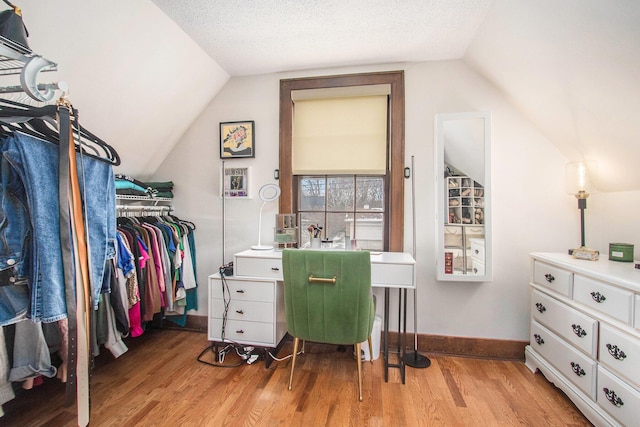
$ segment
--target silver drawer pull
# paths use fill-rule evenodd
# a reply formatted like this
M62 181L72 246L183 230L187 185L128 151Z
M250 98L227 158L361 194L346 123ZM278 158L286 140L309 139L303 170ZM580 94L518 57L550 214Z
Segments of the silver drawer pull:
M574 362L571 362L571 366L574 373L579 377L586 375L585 371L581 368L579 364Z
M572 325L571 324L573 331L577 336L581 338L587 335L587 332L579 325L573 324Z
M544 275L545 279L550 283L554 281L555 279L555 278L552 274L548 273Z
M236 313L239 314L244 314L243 310L236 310Z
M534 334L534 337L537 344L540 345L544 344L544 340L542 338L539 334Z
M608 401L609 400L614 406L619 407L624 405L623 401L617 396L614 390L609 390L606 386L603 390Z
M278 271L281 269L277 267L272 267L271 270L274 271Z
M606 346L610 355L616 359L619 360L624 360L627 356L617 345L613 345L608 343Z
M544 313L546 311L546 307L541 303L536 303L536 308L540 313Z
M244 332L241 328L241 330L237 330L236 333L239 334L244 334Z
M243 294L245 291L241 289L237 290L236 289L236 293L238 293Z
M590 294L592 298L595 302L600 303L604 302L606 299L606 297L598 292L594 292L596 291L590 293Z

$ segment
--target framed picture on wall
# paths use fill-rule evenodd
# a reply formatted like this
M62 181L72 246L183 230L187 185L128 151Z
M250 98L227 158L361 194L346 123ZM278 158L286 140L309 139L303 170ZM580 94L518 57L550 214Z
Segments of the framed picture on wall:
M220 159L246 158L255 158L255 125L254 121L239 121L235 122L220 122Z
M228 198L249 198L250 182L249 180L250 176L250 167L224 167L222 173L223 197Z

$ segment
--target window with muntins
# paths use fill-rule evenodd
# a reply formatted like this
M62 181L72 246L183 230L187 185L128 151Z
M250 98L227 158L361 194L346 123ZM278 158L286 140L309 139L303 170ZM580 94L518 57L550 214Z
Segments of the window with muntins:
M313 176L297 176L298 188L298 197L297 210L301 232L300 247L309 247L312 234L321 227L320 237L328 241L332 247L343 248L355 248L382 251L385 246L386 209L385 205L384 176L344 175L315 175Z

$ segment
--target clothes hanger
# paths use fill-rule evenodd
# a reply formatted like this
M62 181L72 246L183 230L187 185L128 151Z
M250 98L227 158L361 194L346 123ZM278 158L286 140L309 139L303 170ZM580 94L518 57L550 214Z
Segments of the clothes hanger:
M55 119L58 105L47 105L40 107L36 107L9 100L4 98L0 98L0 124L6 133L13 129L55 144L59 144L59 136ZM72 124L73 132L76 143L76 151L80 151L90 157L116 166L120 165L120 157L115 149L85 128L80 126L78 120L74 120ZM73 116L78 118L78 111L72 108Z

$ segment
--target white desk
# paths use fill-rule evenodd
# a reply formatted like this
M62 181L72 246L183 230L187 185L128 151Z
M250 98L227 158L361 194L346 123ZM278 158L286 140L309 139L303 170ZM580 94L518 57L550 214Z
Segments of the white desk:
M388 381L388 368L392 367L401 369L402 382L405 383L404 348L404 338L406 330L406 289L415 289L415 261L410 254L397 252L371 252L371 269L372 287L384 288L384 333L383 342L385 369L385 380ZM242 342L249 329L253 331L257 330L256 325L266 329L262 339L253 336L245 342L248 344L277 346L286 333L282 285L278 287L278 282L282 282L282 252L278 250L259 251L247 250L234 255L234 276L227 279L241 287L239 297L243 299L251 298L257 284L272 285L266 296L263 288L255 300L260 301L264 311L269 311L269 316L260 316L267 325L251 324L252 328L244 328L239 325L236 329L243 336L230 336L235 342ZM389 364L388 334L389 328L389 289L398 289L400 293L399 312L404 312L404 319L399 319L398 331L400 339L399 352L399 364ZM220 340L219 325L222 321L218 313L220 305L218 286L212 286L216 282L221 280L218 274L210 276L209 321L209 340ZM242 316L247 316L246 310L237 308L237 311L242 311ZM235 328L227 328L231 335Z
M371 252L371 271L372 287L395 288L415 288L415 261L410 254L398 252ZM238 277L252 277L267 278L282 281L282 252L274 250L263 251L247 250L234 255L234 275Z

